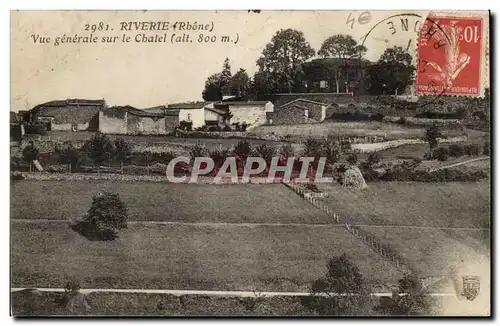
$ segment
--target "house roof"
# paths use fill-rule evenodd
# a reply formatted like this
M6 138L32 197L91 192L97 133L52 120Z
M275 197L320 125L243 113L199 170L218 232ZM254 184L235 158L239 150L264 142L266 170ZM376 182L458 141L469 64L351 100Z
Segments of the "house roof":
M105 106L105 101L103 100L97 100L75 99L68 99L66 100L57 100L51 101L37 105L32 109L35 109L39 107L63 107L68 105L89 106Z
M225 102L221 102L215 103L221 105L242 106L259 105L265 105L271 101L223 101Z
M208 104L210 104L210 102L194 102L192 103L179 103L169 104L166 108L167 110L174 109L198 109L202 108Z
M281 107L285 107L298 102L303 102L310 103L318 105L327 106L329 106L329 104L321 102L314 101L301 98L300 98L293 100L282 105L281 106Z
M40 116L50 116L54 117L54 122L59 124L70 123L88 123L96 114L99 111L106 108L106 104L104 100L69 99L65 100L57 100L44 103L37 105L30 111L32 118Z
M146 111L138 109L134 107L128 105L126 106L117 106L109 108L108 110L118 110L128 112L128 113L136 116L145 117L163 117L166 115L162 113L160 113L146 112Z

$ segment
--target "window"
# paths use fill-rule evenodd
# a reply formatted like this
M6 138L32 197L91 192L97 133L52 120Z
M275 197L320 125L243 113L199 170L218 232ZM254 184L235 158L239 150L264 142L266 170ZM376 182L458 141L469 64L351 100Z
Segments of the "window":
M320 88L323 89L328 88L328 82L324 80L323 80L321 81L320 82Z

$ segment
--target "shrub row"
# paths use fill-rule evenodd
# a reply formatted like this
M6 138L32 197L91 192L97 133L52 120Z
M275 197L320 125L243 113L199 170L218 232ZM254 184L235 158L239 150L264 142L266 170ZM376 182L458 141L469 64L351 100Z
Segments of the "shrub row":
M381 176L379 180L386 181L417 182L476 182L488 177L487 173L483 171L472 171L474 172L467 171L448 169L439 170L434 172L430 172L422 170L414 170L397 167L388 171Z
M436 159L440 161L446 161L450 157L475 156L483 155L488 156L490 155L490 147L489 142L485 142L482 148L479 144L469 144L465 145L461 144L454 144L447 146L441 146L433 150L431 154L427 154L425 158L428 159Z
M336 112L332 114L331 114L328 119L330 120L349 121L382 121L384 117L384 115L380 113L370 114L363 113L359 112Z

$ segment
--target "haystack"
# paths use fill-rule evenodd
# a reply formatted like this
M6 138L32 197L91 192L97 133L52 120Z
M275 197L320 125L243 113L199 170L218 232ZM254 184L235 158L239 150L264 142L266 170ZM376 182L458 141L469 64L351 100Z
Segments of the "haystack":
M341 182L344 187L357 188L362 189L367 187L367 185L362 174L360 170L357 166L351 166L346 170L342 176L341 181Z

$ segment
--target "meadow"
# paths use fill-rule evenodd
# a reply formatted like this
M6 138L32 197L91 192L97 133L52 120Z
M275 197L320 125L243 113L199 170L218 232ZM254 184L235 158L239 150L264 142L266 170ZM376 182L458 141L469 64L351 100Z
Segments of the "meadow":
M296 223L319 224L332 223L331 218L322 212L313 210L287 188L279 184L269 184L265 185L253 184L229 185L189 184L180 184L148 182L94 180L90 181L50 181L25 180L11 183L11 219L37 219L68 220L83 216L90 206L93 196L104 190L118 193L127 205L130 220L143 221L198 222L253 223Z
M82 288L147 288L213 290L266 291L308 291L313 281L325 274L327 260L333 256L345 253L354 260L370 283L379 287L375 290L388 289L402 276L400 272L379 257L340 226L290 226L246 225L233 224L227 225L129 225L128 229L119 233L119 238L113 241L91 241L70 229L67 223L61 222L30 223L11 222L11 287L62 287L70 279L80 280Z

